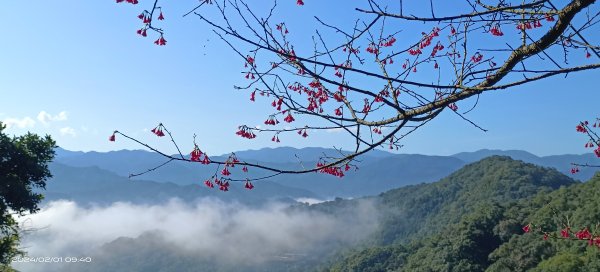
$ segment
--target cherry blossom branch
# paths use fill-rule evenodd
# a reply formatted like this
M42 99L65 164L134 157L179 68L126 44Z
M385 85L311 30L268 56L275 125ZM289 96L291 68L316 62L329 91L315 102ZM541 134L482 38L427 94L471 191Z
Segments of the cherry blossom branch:
M495 6L478 1L458 1L454 4L463 6L455 10L472 12L440 16L433 1L429 1L431 17L410 15L400 0L400 14L388 12L390 3L384 1L366 0L369 9L355 8L357 17L347 26L335 26L325 19L312 16L318 26L314 35L303 43L296 42L294 29L289 29L286 22L276 21L277 1L263 15L253 2L242 0L204 1L183 15L194 14L216 34L239 58L245 83L235 85L236 90L250 93L250 101L269 100L272 108L265 121L265 129L241 124L236 134L251 141L261 132L274 133L272 141L280 142L279 135L296 133L306 139L313 130L342 130L353 143L353 153L340 153L337 157L321 156L316 166L301 169L282 169L240 161L234 153L225 161L211 161L195 142L189 157L184 156L169 131L164 129L179 152L179 157L161 153L140 141L134 140L171 161L182 161L216 165L215 175L205 183L209 187L216 184L225 191L231 178L226 173L235 165L266 170L273 173L253 180L262 179L281 174L297 174L317 171L342 177L344 169L360 155L385 145L396 149L402 146L400 140L424 125L448 108L462 120L481 130L487 131L467 116L479 103L479 96L485 92L508 89L554 76L599 69L600 63L587 63L573 56L572 52L583 52L587 60L594 52L598 57L596 40L584 37L596 26L596 16L578 16L582 11L597 8L594 0L569 0L557 8L548 0L526 0L520 5L509 5L499 0ZM154 11L163 11L155 0L153 8L140 14L145 24L142 30L153 29ZM458 103L474 96L478 98L469 110L458 112ZM154 43L166 45L160 28L160 38ZM494 43L481 42L491 38L496 39ZM557 55L562 56L566 65L561 64ZM305 1L297 1L299 11ZM584 23L575 28L571 22ZM247 179L246 187L253 187ZM414 29L422 30L420 35Z

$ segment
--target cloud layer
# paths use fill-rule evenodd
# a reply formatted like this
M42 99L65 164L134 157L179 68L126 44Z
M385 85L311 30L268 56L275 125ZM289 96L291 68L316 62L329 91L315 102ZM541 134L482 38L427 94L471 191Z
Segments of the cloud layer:
M28 117L25 117L20 119L18 118L7 118L2 121L6 126L8 128L16 127L21 129L26 128L30 128L34 126L36 122L32 118Z
M158 231L163 234L165 240L176 245L182 250L216 258L222 257L227 263L238 262L243 263L268 261L287 252L309 252L322 246L325 240L329 243L350 243L358 241L371 233L376 228L377 214L371 202L365 202L348 214L333 216L318 212L298 211L289 211L286 206L275 204L260 208L251 208L236 204L226 203L212 199L203 199L194 204L186 204L176 200L160 206L133 205L126 203L115 203L107 207L81 208L75 202L61 201L50 203L38 213L19 220L26 229L37 229L24 236L23 244L31 257L46 256L79 256L97 253L99 247L120 237L137 237L147 232ZM26 266L16 266L30 271L45 268L41 265L30 264Z
M44 111L42 111L38 114L37 118L42 124L47 125L51 122L58 121L63 121L67 120L67 115L66 111L61 111L59 114L55 115L54 116Z
M11 128L14 127L22 129L30 128L34 127L37 123L33 118L27 116L22 118L15 118L9 117L2 120L3 123L6 124L7 128ZM66 121L68 118L66 111L62 111L56 115L51 115L45 111L41 111L37 116L37 120L45 126L49 126L51 122L62 121Z

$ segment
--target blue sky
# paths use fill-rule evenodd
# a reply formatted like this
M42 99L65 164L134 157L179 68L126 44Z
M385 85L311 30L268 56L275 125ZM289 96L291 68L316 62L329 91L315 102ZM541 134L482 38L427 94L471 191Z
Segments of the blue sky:
M51 134L62 147L70 150L99 151L142 148L134 143L118 139L114 144L106 140L115 128L167 151L174 151L167 140L154 137L148 131L161 121L172 131L184 150L191 149L192 134L197 134L201 148L211 154L220 154L238 150L281 146L296 146L350 147L352 142L341 139L336 133L312 132L308 140L291 135L283 137L281 145L270 142L271 135L261 135L255 140L242 139L234 134L239 124L263 124L271 101L257 99L256 103L248 103L248 93L234 90L233 85L245 82L240 74L243 64L224 43L214 36L208 27L193 16L181 17L198 1L170 1L164 6L167 46L158 47L151 42L156 37L141 38L134 33L141 25L136 16L150 1L143 1L137 6L117 4L112 1L61 1L8 1L0 11L0 23L3 27L0 48L0 120L10 123L9 134L21 134L28 131ZM600 75L597 70L550 79L509 90L493 92L481 96L478 107L467 116L489 131L485 134L448 111L405 140L399 152L444 155L484 148L497 149L523 149L538 155L584 153L585 139L574 130L579 120L597 117L597 86L593 81ZM329 1L328 7L318 6L312 0L305 0L305 7L297 7L294 0L280 1L279 13L292 31L315 23L311 16L301 17L302 13L329 16L331 22L343 25L350 22L344 14L325 14L339 7L339 1ZM474 101L469 99L458 104L463 108L469 108ZM300 32L311 33L308 28Z

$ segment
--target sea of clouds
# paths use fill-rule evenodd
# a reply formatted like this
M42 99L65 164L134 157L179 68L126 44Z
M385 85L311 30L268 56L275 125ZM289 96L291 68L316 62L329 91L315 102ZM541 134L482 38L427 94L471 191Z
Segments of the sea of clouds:
M48 203L38 213L18 218L24 231L21 245L29 257L62 257L66 256L89 257L93 259L103 245L121 237L135 238L145 233L151 232L160 233L164 240L176 245L179 249L201 255L214 257L227 256L223 261L229 262L258 263L270 260L287 252L310 252L321 247L323 242L350 243L357 242L371 234L377 227L377 212L372 202L364 201L350 212L334 216L330 214L304 209L289 209L289 205L273 203L260 207L248 207L238 203L227 203L209 197L192 203L185 203L176 199L160 205L137 205L119 202L108 206L97 207L91 206L83 207L72 201L56 201ZM58 266L41 263L13 263L16 268L25 271L47 271Z

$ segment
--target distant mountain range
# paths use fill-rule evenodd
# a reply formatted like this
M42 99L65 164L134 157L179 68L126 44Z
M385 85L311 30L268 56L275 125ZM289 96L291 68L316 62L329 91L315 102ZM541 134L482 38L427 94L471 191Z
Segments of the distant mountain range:
M214 197L222 200L235 201L246 204L259 205L272 201L292 203L299 198L318 198L316 194L306 190L286 186L270 181L261 181L257 187L251 191L244 189L242 184L232 184L229 192L225 193L214 189L210 190L199 184L180 185L169 182L160 182L144 180L132 180L95 166L83 167L74 167L55 162L50 167L53 177L47 184L46 189L43 193L46 201L62 199L71 200L83 204L91 204L106 205L116 202L128 202L136 204L150 204L163 203L173 198L178 198L189 203L201 197Z
M69 266L70 271L79 271L85 266L86 271L111 271L117 268L126 271L145 271L149 269L171 271L197 271L199 267L212 271L506 271L516 267L552 267L556 265L542 263L545 256L555 256L557 264L564 261L557 246L551 246L539 236L523 235L522 228L530 214L543 212L542 206L550 199L558 204L556 209L565 204L565 197L577 201L584 192L588 193L582 203L594 201L593 205L583 207L589 210L597 206L597 198L592 196L597 192L600 176L588 183L580 183L553 169L517 161L505 156L493 156L470 164L435 182L402 187L374 196L356 199L339 199L314 205L297 204L289 208L287 213L306 212L314 214L325 214L330 219L341 218L349 211L358 211L364 202L373 203L377 216L378 226L372 234L358 244L348 244L330 243L326 254L318 250L268 262L244 262L231 265L232 260L207 257L206 253L180 251L180 245L174 244L159 234L145 233L138 237L120 238L104 245L92 254L95 258L93 263ZM568 242L578 246L570 251L578 255L575 259L597 262L597 251L585 259L585 242L553 240L558 244ZM408 155L410 159L415 159L414 166L432 161L431 156ZM585 270L564 269L564 271L596 271L598 266L587 265ZM361 220L351 217L346 225L353 225ZM586 210L576 205L571 208L585 214ZM597 222L597 215L590 218L590 222ZM540 218L550 219L550 215L544 214ZM533 198L543 194L548 198ZM585 265L581 260L576 267ZM563 271L543 269L538 271ZM528 269L514 269L521 272ZM516 239L521 244L513 244ZM489 266L496 269L486 270Z
M232 185L232 192L225 194L217 190L206 188L201 182L215 174L215 167L182 162L173 162L157 170L132 179L128 179L129 174L142 172L165 162L165 158L155 153L139 150L126 150L106 152L74 152L58 148L56 159L52 166L55 177L48 185L47 198L54 199L67 196L71 199L102 201L125 200L162 199L175 196L191 199L202 196L212 196L230 199L269 199L278 197L287 198L312 198L331 199L335 197L358 197L378 194L388 190L414 184L437 181L468 164L493 155L500 155L546 167L551 167L578 180L587 180L592 177L596 169L584 168L576 175L570 175L571 163L588 163L598 160L593 154L573 155L560 155L539 157L523 150L483 150L459 153L449 156L436 156L412 154L395 154L377 150L360 157L357 163L359 170L351 169L343 179L320 173L313 173L298 175L283 175L257 182L252 194L245 194L241 184ZM266 164L284 169L300 169L314 166L318 157L340 155L338 150L323 148L309 148L297 149L289 147L281 147L236 152L237 157L243 161ZM246 174L237 168L232 169L234 178L256 177L270 174L266 170L252 169ZM210 157L224 161L227 155Z

